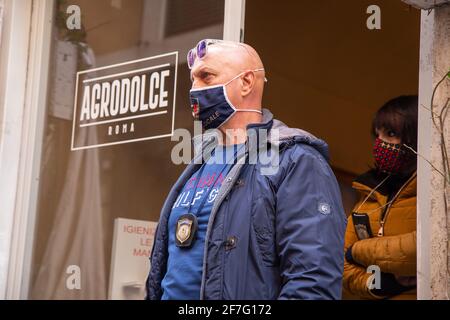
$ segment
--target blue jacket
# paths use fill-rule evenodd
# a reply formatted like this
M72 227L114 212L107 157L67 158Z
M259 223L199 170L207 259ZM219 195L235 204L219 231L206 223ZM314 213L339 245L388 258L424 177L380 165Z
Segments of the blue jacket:
M261 174L264 163L247 161L235 164L223 182L212 209L207 230L200 298L205 299L230 299L234 300L249 299L341 299L344 258L344 235L347 221L342 205L340 191L334 175L328 164L328 147L325 142L300 129L293 129L274 119L269 111L264 108L262 123L248 125L247 131L257 132L261 129L270 130L266 138L257 140L260 147L269 145L278 146L279 154L279 167L275 174ZM199 167L198 154L187 167L171 190L162 209L151 256L151 268L147 281L147 299L160 299L162 295L161 282L165 275L168 255L168 220L173 204L186 182ZM214 143L206 141L203 145L205 149ZM277 129L278 135L273 134L273 129Z

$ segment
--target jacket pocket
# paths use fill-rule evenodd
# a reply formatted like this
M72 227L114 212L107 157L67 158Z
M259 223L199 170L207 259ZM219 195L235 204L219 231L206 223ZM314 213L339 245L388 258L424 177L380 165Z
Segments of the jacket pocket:
M252 224L257 244L257 250L265 266L272 267L278 265L278 260L275 241L275 214L273 205L266 197L260 197L254 201L252 208Z

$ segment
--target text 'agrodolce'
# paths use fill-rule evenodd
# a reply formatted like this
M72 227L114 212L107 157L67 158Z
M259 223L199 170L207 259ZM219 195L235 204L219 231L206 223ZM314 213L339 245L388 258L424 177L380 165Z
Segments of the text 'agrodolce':
M71 151L72 151L130 143L169 137L173 134L175 122L176 90L178 59L178 52L169 52L150 57L133 60L81 71L77 72L73 119Z
M170 76L170 70L163 70L141 75L136 75L130 78L123 78L112 81L98 82L90 85L89 80L85 80L81 111L80 114L80 122L90 120L102 120L109 117L114 117L120 115L127 115L149 111L159 108L164 108L168 106L168 92L165 88L165 79Z

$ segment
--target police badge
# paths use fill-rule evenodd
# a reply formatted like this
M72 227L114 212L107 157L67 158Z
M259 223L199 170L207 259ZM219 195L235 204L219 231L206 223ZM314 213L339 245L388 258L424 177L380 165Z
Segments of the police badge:
M196 216L190 213L179 216L177 221L176 230L176 245L181 248L187 248L191 247L194 241L193 241L196 235L198 225Z

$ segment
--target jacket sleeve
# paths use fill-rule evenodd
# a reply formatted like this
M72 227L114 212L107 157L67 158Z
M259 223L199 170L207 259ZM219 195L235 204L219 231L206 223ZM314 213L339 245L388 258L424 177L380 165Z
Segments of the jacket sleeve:
M354 260L358 263L364 266L376 265L379 266L382 272L392 273L398 276L416 276L416 231L408 233L394 236L389 236L373 238L357 241L352 248L352 255Z
M375 297L371 294L367 285L367 282L371 274L367 272L366 268L360 265L351 263L346 260L345 259L344 266L343 282L344 292L345 292L353 296L357 296L358 298L371 299L375 299ZM354 228L352 218L350 215L348 222L347 229L345 235L345 243L344 247L345 251L352 246L359 242L356 234ZM353 246L352 248L352 256L353 254Z
M295 145L289 156L289 164L285 169L285 175L276 192L276 235L277 247L280 259L280 269L282 284L279 299L340 299L342 292L342 276L344 259L343 250L346 220L341 201L340 191L333 173L325 160L316 150L309 146Z

